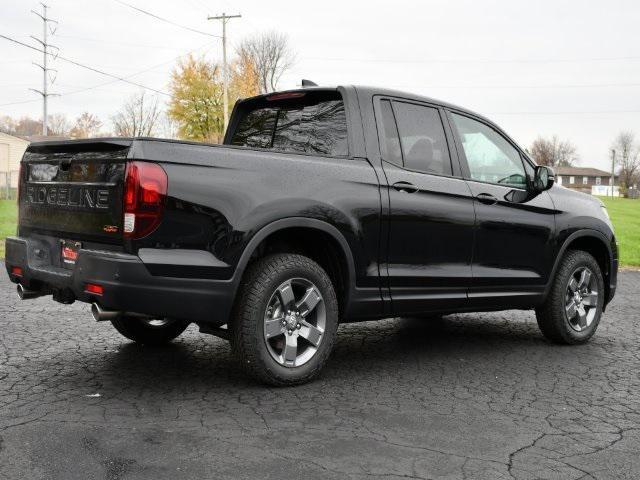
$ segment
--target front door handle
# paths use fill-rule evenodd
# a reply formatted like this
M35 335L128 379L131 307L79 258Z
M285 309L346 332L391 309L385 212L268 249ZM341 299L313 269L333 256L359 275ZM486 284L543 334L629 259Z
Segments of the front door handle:
M486 193L481 193L476 196L477 200L483 204L492 205L496 204L498 201L496 197L490 194Z
M400 181L393 184L393 188L400 192L407 193L413 193L418 192L419 188L412 184L408 182L402 181Z

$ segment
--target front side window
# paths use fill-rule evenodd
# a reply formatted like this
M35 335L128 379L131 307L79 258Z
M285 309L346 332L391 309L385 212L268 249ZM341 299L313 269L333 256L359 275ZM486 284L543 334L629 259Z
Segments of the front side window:
M596 177L596 180L595 181L596 185L601 185L601 177Z
M588 183L588 177L584 176L583 177L583 185L587 185Z
M263 97L256 102L247 104L239 110L240 119L231 138L231 144L253 148L271 149L286 152L316 154L335 156L346 156L348 152L347 124L344 104L338 92L310 92L285 96L274 95L270 97Z
M527 178L520 154L502 135L483 123L462 115L452 113L452 117L462 142L470 173L470 177L474 180L522 188L526 188Z
M575 182L575 178L574 176L570 176L569 184L570 182L570 184L574 184Z
M407 168L423 172L444 175L451 175L452 171L448 147L443 125L439 112L436 108L401 102L393 102L393 108L399 134L404 166Z

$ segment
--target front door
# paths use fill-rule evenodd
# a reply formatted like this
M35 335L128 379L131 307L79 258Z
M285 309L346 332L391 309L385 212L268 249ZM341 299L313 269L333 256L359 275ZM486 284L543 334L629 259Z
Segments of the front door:
M469 295L471 305L486 308L498 308L504 305L513 306L532 306L543 292L553 260L552 239L555 224L553 203L547 192L532 193L530 182L534 168L512 143L496 129L484 122L466 115L452 112L450 118L463 154L462 165L475 201L476 217L476 231L472 264L473 280Z
M388 185L389 213L388 218L388 246L385 266L387 273L394 315L415 314L454 308L464 308L467 304L467 289L470 285L474 219L473 200L465 180L454 177L449 144L453 140L445 134L441 113L437 107L399 101L381 100L377 109L383 165Z

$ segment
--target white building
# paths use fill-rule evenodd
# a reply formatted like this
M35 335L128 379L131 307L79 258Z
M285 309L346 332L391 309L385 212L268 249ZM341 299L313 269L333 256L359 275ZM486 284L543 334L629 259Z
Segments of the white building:
M21 158L30 142L25 139L0 132L0 195L4 193L8 188L16 189L18 185L18 175Z

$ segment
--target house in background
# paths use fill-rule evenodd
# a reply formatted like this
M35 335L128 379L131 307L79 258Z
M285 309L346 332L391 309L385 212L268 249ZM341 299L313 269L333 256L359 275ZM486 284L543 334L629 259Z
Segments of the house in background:
M584 167L555 167L554 170L556 174L556 183L570 189L595 195L611 196L611 173L594 168ZM613 185L613 196L619 196L619 180L618 175L615 175Z
M6 134L0 132L0 196L6 195L9 190L17 188L18 184L18 176L21 158L30 142L23 138Z

